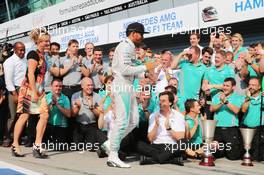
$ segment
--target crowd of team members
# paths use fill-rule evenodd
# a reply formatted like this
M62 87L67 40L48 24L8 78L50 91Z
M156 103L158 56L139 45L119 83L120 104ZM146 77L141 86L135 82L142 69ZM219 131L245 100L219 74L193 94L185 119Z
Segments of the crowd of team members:
M200 35L194 32L190 37L190 46L182 52L174 56L168 49L160 52L154 52L142 43L136 48L137 60L133 60L134 66L154 61L156 66L154 75L143 78L135 78L133 86L137 92L136 99L138 104L139 122L138 126L122 140L119 153L122 160L129 154L136 152L140 154L140 164L157 163L172 163L183 165L182 159L187 155L191 157L199 157L202 153L202 138L201 119L214 119L218 121L215 133L215 157L225 157L231 160L241 159L243 152L243 145L239 127L257 128L258 132L254 138L251 151L255 160L264 160L264 154L263 148L264 142L263 131L260 126L261 110L262 105L261 84L264 71L264 43L258 42L247 47L243 47L243 37L237 33L231 36L222 33L218 34L212 33L209 46L203 47L199 45ZM78 144L84 143L82 147L78 147L79 150L97 151L99 157L107 157L106 143L109 133L113 128L112 124L115 119L115 109L120 106L115 106L115 100L112 95L111 83L114 79L115 75L111 68L115 52L114 48L109 50L107 63L103 59L104 51L100 48L94 47L93 43L87 43L84 48L86 55L82 56L78 54L79 48L79 42L73 39L69 41L65 56L60 56L60 44L52 42L45 49L44 57L47 65L45 74L41 80L35 75L36 83L45 83L45 98L48 108L47 126L44 137L45 143L74 143ZM13 135L13 129L19 113L23 113L30 104L16 104L20 97L19 89L24 87L24 78L27 73L28 59L35 59L39 62L37 51L30 51L25 58L25 46L21 41L14 44L14 55L2 62L4 70L1 81L0 104L1 136L0 140L4 146L10 146ZM26 134L28 138L27 146L32 146L34 139L34 130L37 117L28 118L28 115L23 122L27 123ZM20 155L20 150L17 146L20 133L15 136L12 148L15 155ZM182 150L174 149L175 145L191 143L197 145ZM64 145L55 148L62 151L70 148ZM25 126L21 124L21 132ZM41 68L37 74L41 74ZM259 133L263 137L258 137ZM221 149L219 145L224 145Z

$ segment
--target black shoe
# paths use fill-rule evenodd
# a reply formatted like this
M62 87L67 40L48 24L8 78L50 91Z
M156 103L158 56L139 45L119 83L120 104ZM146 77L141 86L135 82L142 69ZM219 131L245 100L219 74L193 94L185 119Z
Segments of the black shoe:
M7 139L5 141L4 139L2 146L5 147L10 147L12 143L11 144L11 140Z
M158 162L155 162L151 157L143 156L145 155L140 155L140 156L139 164L142 165L146 165L155 164Z
M42 150L40 146L36 146L33 142L33 157L37 158L44 159L48 158L48 155L45 154L43 150Z
M25 145L28 141L28 137L24 136L25 137L21 137L20 140L20 145Z
M29 141L23 146L28 147L32 147L33 146L33 142Z
M96 151L99 158L101 158L108 157L108 156L105 152L100 146L99 149Z
M12 145L11 146L11 150L12 156L17 157L24 157L24 155L20 153L19 154L18 148Z
M121 151L119 151L118 156L120 160L125 161L126 159L126 153L125 153Z
M181 156L179 157L175 157L174 159L170 160L170 163L173 164L181 166L184 166L183 157Z

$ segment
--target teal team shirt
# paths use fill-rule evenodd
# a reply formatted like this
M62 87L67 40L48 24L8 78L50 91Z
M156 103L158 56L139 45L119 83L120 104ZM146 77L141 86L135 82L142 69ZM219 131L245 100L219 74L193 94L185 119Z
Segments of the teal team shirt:
M179 110L179 112L184 112L185 111L185 107L184 104L186 100L185 98L177 95L178 96L178 100L176 105L178 106ZM156 112L160 110L159 103L159 99L157 96L156 105L154 112Z
M111 105L112 101L111 97L107 96L103 105L103 110L107 110L107 108ZM99 93L98 93L100 97L101 100L103 98L107 95L105 90L99 90Z
M240 47L238 51L234 56L234 61L236 61L241 53L246 52L248 52L247 48L243 47Z
M151 114L159 110L157 107L157 98L151 98L148 106L147 109L149 112ZM141 104L138 105L139 117L139 122L148 122L148 120L145 115L145 112L144 112Z
M208 81L210 85L211 84L223 85L225 79L229 77L235 78L235 73L233 69L229 66L228 65L224 65L223 68L219 69L218 69L214 66L209 68L205 73L204 79ZM220 91L218 90L213 88L212 90L211 88L211 96L213 97L215 95Z
M260 95L255 98L254 97L250 97L250 103L247 111L244 115L243 122L243 124L249 127L255 127L260 126L260 116L261 100L261 95ZM264 111L262 111L262 125L264 125ZM264 102L262 103L263 105L264 103Z
M207 69L206 66L201 63L199 63L196 65L195 65L191 63L187 60L181 60L178 67L182 70L181 75L179 83L179 87L181 87L180 94L181 92L180 96L186 99L195 98L193 99L198 99L202 81L203 78L206 70ZM183 84L180 83L184 82L183 83Z
M180 96L178 96L178 100L177 105L180 111L180 112L184 112L185 111L185 107L184 104L186 100L184 97Z
M256 71L251 67L253 66L248 65L248 70L250 78L251 77L255 77L259 76ZM257 64L254 60L253 64Z
M139 86L140 79L137 77L135 77L133 83L133 87L136 92L140 87ZM143 62L140 60L136 60L132 63L137 66L142 65L143 65Z
M264 90L264 76L262 76L262 93Z
M198 117L198 125L195 133L191 139L190 140L191 143L200 144L204 143L203 142L202 137L201 119L199 115ZM193 118L187 115L186 114L185 121L188 123L189 127L189 132L194 126L195 122Z
M59 109L55 106L53 106L53 107L49 112L49 116L48 123L54 126L65 127L69 126L68 125L68 121L67 119ZM60 106L66 109L70 109L70 102L68 98L68 97L61 93L60 98L59 96L58 102ZM51 92L47 94L46 97L47 104L50 105L52 102L52 92Z
M230 127L239 126L239 124L238 115L233 113L226 105L222 105L220 109L214 114L214 119L218 121L217 123L217 127ZM241 108L242 105L244 101L244 97L241 96L236 94L237 93L232 93L227 99L229 102L237 107ZM220 102L220 93L217 93L212 99L212 105L218 105Z

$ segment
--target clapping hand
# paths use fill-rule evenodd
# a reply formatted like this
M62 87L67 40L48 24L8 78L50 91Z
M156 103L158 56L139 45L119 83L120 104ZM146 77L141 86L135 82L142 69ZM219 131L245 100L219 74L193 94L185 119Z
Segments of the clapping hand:
M220 101L223 103L227 102L226 101L226 97L224 93L221 93L220 97Z
M155 117L155 122L156 126L159 126L159 115L158 113Z
M58 103L58 99L57 95L54 95L53 93L52 98L52 103L53 105L57 105Z
M169 129L171 127L170 124L169 118L167 117L164 123L166 129Z
M216 37L216 32L212 32L210 36L210 41L213 42L214 42L214 41Z
M77 61L79 65L83 63L82 62L83 58L80 54Z
M245 62L248 64L252 64L253 60L252 55L251 56L248 52L244 57Z
M93 97L91 96L87 96L86 98L88 106L91 107L93 106Z
M251 95L250 88L247 88L246 91L246 97L249 97L250 99Z
M103 65L98 65L97 67L97 71L98 73L102 73L103 67Z

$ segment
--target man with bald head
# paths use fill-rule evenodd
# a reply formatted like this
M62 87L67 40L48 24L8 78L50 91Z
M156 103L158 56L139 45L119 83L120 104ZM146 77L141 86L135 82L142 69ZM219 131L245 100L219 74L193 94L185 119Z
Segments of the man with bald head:
M13 127L16 114L18 91L23 80L24 80L27 68L27 60L25 57L25 45L21 42L16 42L14 45L14 54L5 61L3 67L4 65L4 71L6 87L9 92L8 100L9 102L9 106L11 117L8 122L8 132L9 136ZM4 146L8 146L9 144L7 140L4 145Z
M77 144L84 144L84 147L79 147L80 150L84 150L86 149L90 151L92 151L97 150L99 145L96 138L96 133L98 129L96 122L97 118L99 115L99 110L98 105L100 101L100 97L97 93L93 92L93 87L94 87L92 79L87 77L84 77L81 82L81 86L82 90L72 95L72 116L77 118L76 119L76 124L74 128L73 135L73 141Z

